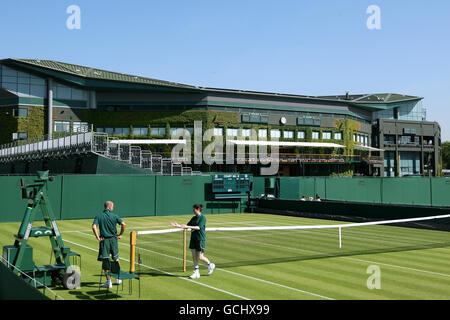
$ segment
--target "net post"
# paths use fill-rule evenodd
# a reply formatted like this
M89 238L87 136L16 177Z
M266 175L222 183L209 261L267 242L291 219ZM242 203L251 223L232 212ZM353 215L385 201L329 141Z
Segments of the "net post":
M131 231L130 234L130 273L134 273L135 271L135 266L136 248L136 233L135 231Z
M187 229L184 229L183 232L183 272L186 272L186 249L187 251L186 245L187 233Z
M337 228L339 229L339 248L343 247L342 246L342 229L341 227Z

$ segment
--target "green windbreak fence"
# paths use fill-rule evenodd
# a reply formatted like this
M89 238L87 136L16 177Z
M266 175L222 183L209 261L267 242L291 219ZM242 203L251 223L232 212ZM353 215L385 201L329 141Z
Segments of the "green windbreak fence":
M59 219L90 219L103 210L103 203L107 200L115 201L115 210L121 217L134 216L151 216L191 214L193 203L202 203L206 214L244 212L247 199L234 200L215 200L211 190L211 176L159 176L137 175L58 175L48 186L49 195L55 215ZM280 177L280 199L297 200L303 195L314 198L318 194L322 199L329 200L381 204L398 204L443 207L450 207L450 178L366 178L362 177L344 178L318 177ZM21 221L25 210L26 200L21 199L19 184L20 176L0 176L0 222L12 222ZM253 186L252 197L258 197L265 192L265 177L253 177ZM32 182L34 176L22 177Z
M97 175L68 175L62 177L62 181L61 196L63 205L61 219L75 219L92 218L103 210L103 205L106 200L110 200L114 202L115 206L114 210L121 216L150 216L155 215L155 177L143 176Z
M22 199L20 189L20 179L22 178L30 183L34 181L35 177L33 176L26 176L22 177L18 176L2 176L0 179L0 222L12 222L21 221L24 215L27 203L27 199ZM51 202L54 214L59 220L61 218L60 214L61 210L61 186L62 176L56 176L54 181L48 184L48 195Z

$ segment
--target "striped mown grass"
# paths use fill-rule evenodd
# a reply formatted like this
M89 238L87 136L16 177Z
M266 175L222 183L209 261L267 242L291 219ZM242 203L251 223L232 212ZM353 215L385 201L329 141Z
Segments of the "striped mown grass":
M283 231L207 232L206 256L217 266L212 276L206 276L206 266L201 266L201 278L194 280L187 278L193 270L189 251L186 274L182 270L182 233L138 238L138 250L141 254L142 264L137 268L141 275L141 299L154 300L204 299L209 300L249 299L253 300L354 299L450 299L450 233L446 232L390 226L369 226L343 229L342 249L339 249L337 229ZM100 264L97 260L98 244L91 231L92 220L70 220L58 222L65 244L82 255L82 289L68 291L58 286L54 291L65 299L116 299L115 295L99 288ZM333 224L341 222L276 215L247 214L207 214L207 227L279 226ZM137 231L170 228L169 223L172 219L185 224L192 215L178 216L124 218L127 228L125 236L119 243L122 269L129 269L129 231ZM30 239L36 264L48 264L50 259L50 242L45 239ZM0 227L0 245L11 245L14 241L13 234L17 233L20 223L2 223ZM369 289L368 285L375 275L367 271L372 265L379 269L380 289ZM123 290L119 289L119 299L138 299L137 281L135 282L133 295L127 297L128 289L126 282Z

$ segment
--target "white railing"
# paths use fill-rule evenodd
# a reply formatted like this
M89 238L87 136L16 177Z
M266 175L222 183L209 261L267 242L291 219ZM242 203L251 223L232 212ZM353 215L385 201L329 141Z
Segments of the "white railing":
M47 136L16 141L6 144L0 146L0 162L6 162L19 160L36 159L61 155L66 155L80 152L92 152L110 159L126 162L150 171L156 174L169 175L192 175L199 174L188 167L183 167L178 159L162 158L162 155L153 155L150 151L144 150L137 146L132 146L128 143L112 143L112 138L105 133L101 133L90 131L85 132L66 133L54 133L53 139Z

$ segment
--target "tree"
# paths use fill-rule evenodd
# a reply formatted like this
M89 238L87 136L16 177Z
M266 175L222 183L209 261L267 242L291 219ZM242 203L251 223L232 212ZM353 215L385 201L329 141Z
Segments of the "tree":
M442 143L442 168L445 169L450 169L450 141L448 141Z

